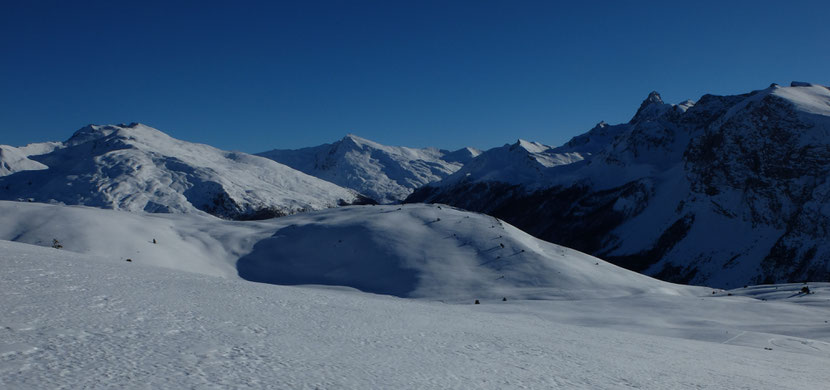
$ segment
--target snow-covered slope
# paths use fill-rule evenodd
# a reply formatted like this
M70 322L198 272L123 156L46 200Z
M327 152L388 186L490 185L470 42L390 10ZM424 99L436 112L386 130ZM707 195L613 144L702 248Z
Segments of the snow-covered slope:
M654 295L584 301L484 301L479 305L455 305L366 294L346 290L273 286L176 271L47 248L0 240L0 379L3 389L154 388L332 388L447 389L562 388L607 389L631 388L678 389L822 389L830 380L830 347L826 321L830 313L826 299L830 287L814 287L815 294L766 301L740 296L693 297Z
M177 140L157 130L141 124L89 126L80 129L66 142L49 150L39 150L39 155L23 155L40 170L28 170L0 177L0 199L27 199L39 202L57 202L133 211L188 213L204 211L225 218L252 218L291 214L301 211L326 208L361 201L362 197L355 192L315 178L270 160L239 152L227 152L205 145Z
M440 150L433 148L418 149L414 148L386 146L350 134L335 143L294 150L273 150L258 154L324 180L355 190L372 198L381 203L394 203L404 199L416 188L441 179L456 171L481 152L472 148L465 148L455 151Z
M46 143L36 143L21 147L15 147L7 145L0 145L0 176L4 176L21 171L46 169L49 167L29 158L34 156L44 154L52 151L57 148L62 146L62 143L52 142Z
M766 89L735 96L705 95L695 102L667 105L656 92L649 94L629 123L612 126L603 124L560 147L550 148L524 142L484 152L449 178L417 190L407 202L427 201L445 203L497 216L536 236L599 256L612 262L668 280L731 287L755 283L789 282L830 279L830 214L826 206L830 200L830 91L827 87L796 82L790 88L773 85Z
M596 258L536 239L492 217L436 205L354 206L300 214L264 221L222 221L208 216L132 213L81 207L18 202L0 202L4 223L0 227L0 239L50 246L57 240L64 250L106 257L117 263L129 259L138 264L148 264L188 271L276 284L321 284L353 287L363 291L400 296L447 300L541 298L574 299L622 296L647 293L688 294L699 292L698 288L670 284L614 266Z

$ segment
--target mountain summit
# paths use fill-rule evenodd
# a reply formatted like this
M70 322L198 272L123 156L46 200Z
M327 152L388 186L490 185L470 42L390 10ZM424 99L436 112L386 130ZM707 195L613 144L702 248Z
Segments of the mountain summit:
M225 218L238 219L261 218L360 202L364 199L355 192L315 178L270 160L239 152L227 152L205 145L177 140L154 128L138 123L126 125L89 125L75 132L65 143L37 144L14 149L15 173L0 177L0 199L13 200L18 199L92 206L132 211L184 213L205 212ZM3 166L9 165L5 151Z
M338 141L328 144L295 150L283 150L277 149L257 154L308 174L354 190L366 195L381 203L394 203L402 200L416 189L424 185L447 177L481 152L472 148L465 148L455 151L450 151L433 148L415 148L387 146L350 134Z

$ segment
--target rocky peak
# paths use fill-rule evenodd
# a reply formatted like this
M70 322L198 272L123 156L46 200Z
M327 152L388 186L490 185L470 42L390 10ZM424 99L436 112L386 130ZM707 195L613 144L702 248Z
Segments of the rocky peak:
M642 103L635 115L630 122L639 122L643 121L654 120L671 107L671 105L665 103L660 95L657 91L652 91Z

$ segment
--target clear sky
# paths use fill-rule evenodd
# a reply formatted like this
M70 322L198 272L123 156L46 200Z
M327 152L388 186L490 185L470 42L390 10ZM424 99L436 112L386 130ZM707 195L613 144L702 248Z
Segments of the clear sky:
M360 1L162 1L30 1L0 1L0 144L20 145L35 141L64 140L85 124L144 122L178 138L246 152L309 146L335 141L350 132L389 145L490 148L523 138L557 146L602 120L613 123L627 122L650 91L658 90L666 102L675 103L707 93L734 94L800 80L830 85L830 1L696 1L692 2L640 1Z

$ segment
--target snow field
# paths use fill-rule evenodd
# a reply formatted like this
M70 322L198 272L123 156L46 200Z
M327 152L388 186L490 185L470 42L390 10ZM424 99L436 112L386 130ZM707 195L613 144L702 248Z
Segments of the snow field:
M588 388L595 389L658 388L819 389L830 380L828 357L623 332L608 323L603 327L573 326L539 316L541 312L562 310L553 302L537 301L456 305L367 294L342 289L274 286L165 269L5 241L0 241L1 282L0 301L4 315L0 320L0 384L3 388L157 387L240 388Z

